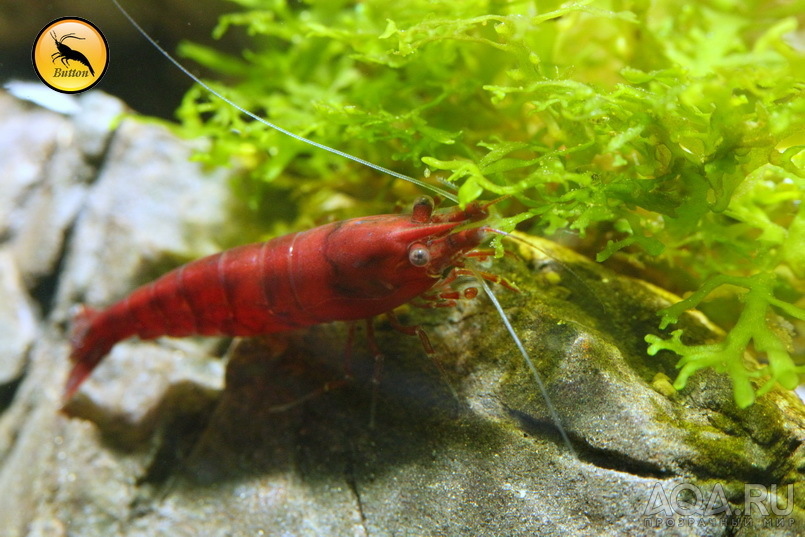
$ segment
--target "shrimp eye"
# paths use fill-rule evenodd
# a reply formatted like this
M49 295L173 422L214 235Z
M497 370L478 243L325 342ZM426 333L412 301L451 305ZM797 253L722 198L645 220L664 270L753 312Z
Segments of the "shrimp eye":
M431 258L430 253L424 246L418 244L411 247L409 251L409 260L412 265L419 267L425 266L429 263Z

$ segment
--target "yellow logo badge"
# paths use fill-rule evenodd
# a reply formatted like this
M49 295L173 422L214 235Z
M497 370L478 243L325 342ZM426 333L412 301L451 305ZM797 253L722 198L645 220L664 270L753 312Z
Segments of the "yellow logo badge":
M99 81L107 69L109 60L109 51L105 37L95 25L84 19L73 17L57 19L44 27L35 40L32 53L34 69L44 84L57 91L64 93L78 93L91 88Z

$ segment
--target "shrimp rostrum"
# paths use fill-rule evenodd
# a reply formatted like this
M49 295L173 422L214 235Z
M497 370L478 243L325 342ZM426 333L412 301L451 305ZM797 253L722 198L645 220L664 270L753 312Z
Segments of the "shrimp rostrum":
M164 336L181 337L195 335L253 336L287 331L331 321L356 321L387 313L453 278L463 265L464 258L481 243L489 228L465 225L481 221L488 216L488 205L472 203L462 210L434 211L432 199L423 197L415 201L411 215L379 215L349 219L278 237L266 242L244 245L186 264L135 290L126 297L103 310L83 306L74 319L71 358L73 365L65 387L65 400L73 396L82 383L116 343L134 336L146 340ZM486 278L501 281L493 275L482 274Z

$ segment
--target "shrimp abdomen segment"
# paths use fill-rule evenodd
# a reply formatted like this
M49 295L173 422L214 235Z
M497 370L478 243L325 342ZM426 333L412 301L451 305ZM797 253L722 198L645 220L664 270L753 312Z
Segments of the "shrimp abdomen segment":
M150 339L161 336L219 335L249 336L288 330L316 322L288 303L293 301L287 268L287 245L294 236L290 235L262 243L245 245L186 264L170 272L153 282L137 289L128 297L105 310L104 314L129 318L135 329L133 333L143 339Z
M69 399L88 375L117 342L136 335L145 340L163 336L214 335L249 336L285 331L319 322L309 318L295 307L287 269L288 244L293 240L293 234L262 243L245 245L186 264L135 290L128 296L103 310L84 308L76 315L71 339L72 347L71 360L74 365L67 382L64 398Z

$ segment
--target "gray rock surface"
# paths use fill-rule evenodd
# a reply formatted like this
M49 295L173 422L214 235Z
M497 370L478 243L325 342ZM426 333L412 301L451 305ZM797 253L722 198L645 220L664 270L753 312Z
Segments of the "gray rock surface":
M34 306L23 284L22 278L12 255L8 248L0 248L0 386L8 386L20 378L25 366L25 355L32 344L39 328Z
M58 413L69 348L64 323L76 302L106 305L169 266L211 250L230 206L223 172L206 173L188 161L189 144L174 139L163 128L126 119L113 130L96 129L103 152L89 158L91 144L73 145L73 163L61 178L46 172L58 151L19 151L4 145L21 136L42 137L41 147L56 147L42 132L64 133L79 128L72 119L0 96L3 118L21 132L4 131L0 151L16 176L1 196L0 294L16 305L0 307L2 316L36 326L35 335L9 345L3 331L0 350L17 356L0 422L0 523L7 536L481 535L797 535L805 528L803 474L805 415L802 403L792 394L773 392L745 411L735 408L728 379L711 371L695 375L681 394L669 389L676 357L666 354L648 358L642 336L657 329L656 311L673 298L641 282L619 276L545 241L536 242L551 258L522 245L524 260L494 261L491 268L518 283L523 293L497 292L543 377L577 454L563 444L531 376L486 298L464 301L454 309L405 309L402 320L426 328L449 378L442 378L415 338L403 336L378 320L378 343L387 356L371 428L373 363L360 335L352 359L354 380L341 388L304 398L342 376L344 325L324 325L291 334L237 341L227 349L225 340L195 339L121 342L66 408L71 416ZM731 509L743 509L745 484L778 485L783 504L787 485L794 486L793 509L786 515L735 517L735 513L643 516L657 502L659 486L668 494L677 486L720 492ZM64 196L69 207L47 212L61 215L51 238L29 230L38 203L57 203L72 187L82 195ZM704 318L689 314L683 322L703 340L718 336ZM27 240L42 241L61 254L32 261ZM44 277L58 284L51 297L30 297ZM23 132L36 121L38 133Z

